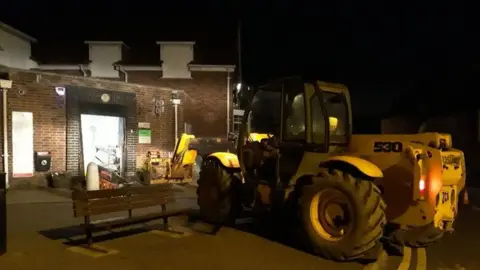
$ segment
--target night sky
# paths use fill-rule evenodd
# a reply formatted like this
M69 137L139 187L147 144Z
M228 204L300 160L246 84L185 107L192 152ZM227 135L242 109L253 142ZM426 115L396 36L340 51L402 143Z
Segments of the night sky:
M245 1L238 2L222 0L198 1L191 0L161 1L53 1L3 0L0 15L1 20L37 38L42 44L81 41L88 39L121 39L131 46L143 43L152 43L156 40L196 40L198 44L213 50L231 49L235 52L236 34L236 23L239 17L242 21L243 67L243 78L252 83L260 83L281 75L303 75L347 84L351 90L355 109L366 115L387 111L395 100L412 93L420 99L428 99L433 93L474 92L478 89L474 79L480 75L480 47L477 15L472 13L477 9L467 6L461 0L431 1L342 1L338 0L321 3L317 1Z

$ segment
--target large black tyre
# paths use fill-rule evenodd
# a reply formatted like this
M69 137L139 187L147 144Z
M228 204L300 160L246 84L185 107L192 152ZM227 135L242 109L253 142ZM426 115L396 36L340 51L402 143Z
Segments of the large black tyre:
M313 184L304 187L300 195L300 203L301 219L305 233L315 253L328 259L339 261L359 259L374 259L380 254L381 248L380 238L383 234L383 228L386 223L385 210L386 206L381 197L380 190L370 181L364 179L354 178L351 174L336 170L324 172L318 176L313 178ZM338 232L336 236L327 232L332 232L331 226L326 225L328 213L327 206L343 196L343 204L348 210L348 221L343 229ZM334 219L329 217L330 221Z
M390 234L388 238L395 244L402 246L406 246L414 248L423 248L435 243L441 239L445 232L434 227L433 222L427 225L422 227L400 228L395 230Z
M239 199L239 181L235 175L236 170L228 169L221 165L219 161L215 159L209 158L203 162L198 181L197 194L197 200L200 210L200 216L204 221L216 224L225 224L234 222L241 209L241 205Z

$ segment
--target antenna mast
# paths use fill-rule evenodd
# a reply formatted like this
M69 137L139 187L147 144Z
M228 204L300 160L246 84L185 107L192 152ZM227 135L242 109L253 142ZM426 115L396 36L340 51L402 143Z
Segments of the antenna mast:
M243 83L243 79L242 72L243 74L242 63L242 49L241 30L241 19L238 19L237 26L237 58L238 64L237 62L238 68L238 82L236 83Z

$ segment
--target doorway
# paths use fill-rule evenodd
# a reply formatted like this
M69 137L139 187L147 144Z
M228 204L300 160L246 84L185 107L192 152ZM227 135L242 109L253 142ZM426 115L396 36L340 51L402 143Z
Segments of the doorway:
M125 171L123 159L124 159L125 131L125 118L121 117L89 114L81 114L81 124L82 146L84 168L84 172L86 172L87 165L92 162L112 170L123 176Z

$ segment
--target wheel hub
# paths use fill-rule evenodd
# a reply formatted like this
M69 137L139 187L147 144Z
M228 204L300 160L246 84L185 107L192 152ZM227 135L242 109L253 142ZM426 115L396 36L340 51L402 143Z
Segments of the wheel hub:
M333 189L326 189L317 193L313 198L310 208L310 212L311 222L316 232L323 238L330 241L338 241L351 230L352 223L351 220L352 211L351 206L346 197L340 191Z

